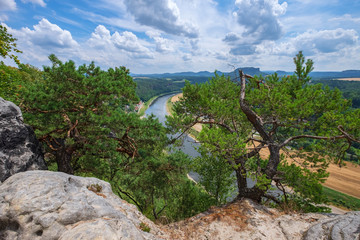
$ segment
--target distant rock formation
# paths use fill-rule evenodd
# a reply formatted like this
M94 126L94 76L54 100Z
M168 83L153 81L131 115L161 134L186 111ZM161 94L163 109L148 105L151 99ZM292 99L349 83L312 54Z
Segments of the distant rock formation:
M156 225L141 214L134 206L119 198L112 192L110 184L95 178L87 178L69 175L61 172L39 171L28 171L13 175L0 185L0 239L14 240L39 239L88 239L133 239L169 239Z
M30 126L25 125L23 122L22 114L18 106L11 102L5 100L0 97L0 182L2 182L13 174L20 172L31 170L46 170L47 168L43 156L41 146Z

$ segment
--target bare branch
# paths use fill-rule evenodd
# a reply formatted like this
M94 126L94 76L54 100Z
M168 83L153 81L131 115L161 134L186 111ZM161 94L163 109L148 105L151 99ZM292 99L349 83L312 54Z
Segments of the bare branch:
M247 119L251 122L254 127L264 140L268 141L271 140L271 136L266 132L262 118L255 113L246 103L245 100L246 76L249 76L245 74L240 70L239 71L241 81L240 98L240 106L242 110L247 117Z

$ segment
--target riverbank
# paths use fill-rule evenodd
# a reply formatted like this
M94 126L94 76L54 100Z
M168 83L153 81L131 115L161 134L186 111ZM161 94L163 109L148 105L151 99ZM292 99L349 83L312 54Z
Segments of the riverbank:
M146 111L157 98L164 96L178 93L178 91L174 91L176 92L171 92L158 95L153 97L143 104L143 105L140 109L138 113L141 117L142 116L144 115Z

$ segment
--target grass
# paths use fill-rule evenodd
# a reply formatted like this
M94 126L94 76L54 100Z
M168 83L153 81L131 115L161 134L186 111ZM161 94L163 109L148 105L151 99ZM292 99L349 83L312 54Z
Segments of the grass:
M339 207L348 209L354 211L359 211L360 209L360 199L350 196L332 189L323 186L323 190L324 194L328 197L329 203L330 204Z
M169 114L172 115L173 115L173 111L172 106L173 108L173 102L171 102L172 97L171 97L167 100L166 107L166 108Z

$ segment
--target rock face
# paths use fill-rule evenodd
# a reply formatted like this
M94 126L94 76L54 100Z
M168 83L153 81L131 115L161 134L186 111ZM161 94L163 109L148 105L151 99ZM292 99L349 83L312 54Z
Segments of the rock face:
M13 174L20 172L31 170L43 170L47 169L43 156L41 146L36 137L33 130L28 126L24 124L20 109L13 103L5 100L0 97L0 182L2 182Z
M145 217L132 205L118 198L111 190L110 184L95 178L86 178L74 176L59 172L41 171L28 171L13 175L0 185L0 239L18 240L29 239L105 239L169 239L157 226ZM140 229L145 225L150 228L150 234Z

